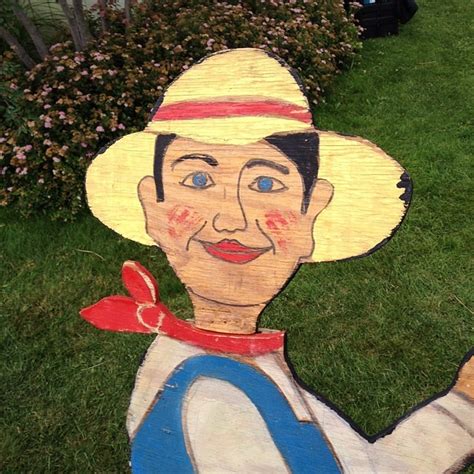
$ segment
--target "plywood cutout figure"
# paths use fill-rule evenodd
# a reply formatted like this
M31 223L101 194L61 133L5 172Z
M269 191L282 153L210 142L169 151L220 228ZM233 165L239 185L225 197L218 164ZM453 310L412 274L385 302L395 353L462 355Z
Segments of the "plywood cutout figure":
M367 437L328 403L299 386L284 357L284 332L256 328L259 315L304 263L344 260L371 254L389 240L400 225L411 198L411 180L401 165L367 140L315 129L310 108L297 74L281 60L258 49L234 49L208 56L175 79L155 108L145 130L125 136L96 156L87 173L88 204L96 217L123 236L146 245L160 247L189 294L194 310L194 321L179 320L160 300L156 280L140 263L126 262L121 273L130 296L110 296L80 312L85 319L100 329L158 334L138 371L126 422L131 442L131 465L133 473L174 472L184 473L271 472L441 473L459 470L469 462L473 452L473 364L466 363L450 389L429 400L378 437Z

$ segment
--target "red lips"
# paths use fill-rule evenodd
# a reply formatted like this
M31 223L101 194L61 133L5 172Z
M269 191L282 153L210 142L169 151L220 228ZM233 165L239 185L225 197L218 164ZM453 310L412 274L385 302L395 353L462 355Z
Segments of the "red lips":
M213 243L201 241L201 243L209 254L220 259L231 263L244 264L256 259L272 247L262 248L257 248L245 246L236 240L232 240L224 239L217 243Z

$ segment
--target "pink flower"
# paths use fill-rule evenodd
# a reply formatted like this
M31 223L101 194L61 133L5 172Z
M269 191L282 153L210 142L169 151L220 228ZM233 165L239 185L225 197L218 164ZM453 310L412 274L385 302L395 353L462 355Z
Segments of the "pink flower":
M43 108L47 110L47 109L51 108L51 105L49 104L45 104Z
M2 137L0 139L0 143L2 143L6 141L6 138Z
M24 149L24 150L28 152L32 150L32 148L33 148L31 144L29 144L25 146Z
M87 70L82 70L80 74L83 76L87 76L89 74Z
M51 146L52 144L52 143L49 139L45 139L43 142L44 145Z
M52 158L53 162L57 163L61 162L61 159L59 157L55 156Z
M15 83L11 82L13 83L10 83L10 88L13 90L17 90L18 88L18 87Z
M125 126L121 123L119 123L117 127L119 127L117 128L121 130L125 129Z
M99 132L103 132L105 131L103 127L99 125L99 126L96 127L96 131Z
M50 122L45 122L44 127L47 128L52 128L52 123Z
M64 66L60 65L61 66L57 66L56 69L57 72L61 72L64 71L65 67L64 69Z
M16 155L16 158L19 160L24 160L26 159L26 155L22 152L18 152Z
M44 182L44 180L45 179L42 178L38 179L38 183L41 184L45 183Z
M63 120L66 119L66 113L63 111L59 111L59 119Z
M87 143L81 142L80 146L81 145L84 149L85 148L88 146Z

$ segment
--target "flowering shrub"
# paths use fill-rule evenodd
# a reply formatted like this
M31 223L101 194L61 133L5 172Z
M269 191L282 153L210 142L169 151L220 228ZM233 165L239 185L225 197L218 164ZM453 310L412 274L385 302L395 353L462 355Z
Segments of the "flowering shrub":
M24 214L43 209L52 211L53 217L67 219L85 207L83 184L86 167L101 147L125 134L144 129L149 112L168 84L184 70L207 54L227 48L256 47L271 51L299 70L314 105L321 100L322 94L337 73L352 60L359 43L352 15L347 15L341 1L323 0L316 2L304 0L222 1L163 0L159 2L138 3L133 12L133 24L125 31L121 12L115 10L108 12L109 32L81 53L74 52L70 41L51 46L49 58L25 74L14 64L11 52L4 55L4 64L0 71L0 112L6 118L0 126L0 178L2 182L0 200L4 205L15 202Z

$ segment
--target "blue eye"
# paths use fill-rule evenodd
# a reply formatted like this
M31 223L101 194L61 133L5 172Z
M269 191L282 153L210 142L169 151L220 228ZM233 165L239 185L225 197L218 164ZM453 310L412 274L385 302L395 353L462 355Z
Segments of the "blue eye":
M189 187L197 189L206 189L215 184L211 177L208 173L199 171L190 174L180 183L184 186Z
M260 191L265 192L271 191L273 187L273 180L267 177L261 177L257 179L257 186Z
M278 179L266 176L260 176L255 179L249 186L249 188L255 191L263 193L270 193L274 192L283 191L288 188Z
M207 185L208 180L207 176L203 173L198 173L193 176L192 181L193 185L197 187L203 187Z

